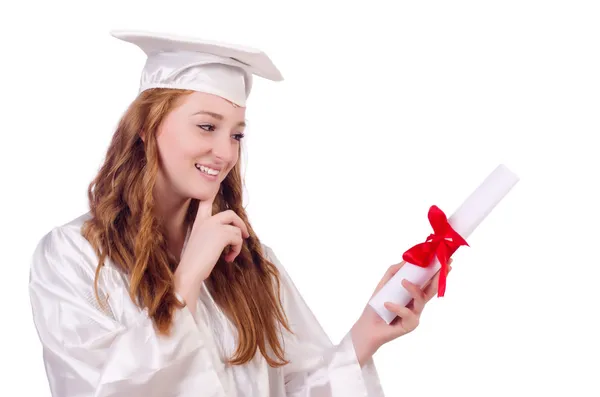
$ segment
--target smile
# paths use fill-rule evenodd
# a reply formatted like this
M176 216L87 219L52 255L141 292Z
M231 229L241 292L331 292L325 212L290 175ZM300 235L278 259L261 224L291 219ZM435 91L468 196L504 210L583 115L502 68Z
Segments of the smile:
M209 175L214 176L218 175L219 174L219 170L213 169L199 164L195 164L195 167L202 172Z

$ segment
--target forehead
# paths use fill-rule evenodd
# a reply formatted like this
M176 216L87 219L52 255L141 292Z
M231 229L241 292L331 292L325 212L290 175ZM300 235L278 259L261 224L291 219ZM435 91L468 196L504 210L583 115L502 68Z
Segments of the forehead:
M246 108L238 106L227 100L217 95L199 92L193 92L183 98L180 108L186 112L191 112L191 114L203 111L215 113L219 114L226 118L244 119Z

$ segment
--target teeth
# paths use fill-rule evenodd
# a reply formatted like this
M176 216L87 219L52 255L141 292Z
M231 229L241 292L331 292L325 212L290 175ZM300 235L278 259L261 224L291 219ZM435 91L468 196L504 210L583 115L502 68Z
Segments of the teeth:
M200 165L195 164L196 168L200 170L200 171L210 175L218 175L219 171Z

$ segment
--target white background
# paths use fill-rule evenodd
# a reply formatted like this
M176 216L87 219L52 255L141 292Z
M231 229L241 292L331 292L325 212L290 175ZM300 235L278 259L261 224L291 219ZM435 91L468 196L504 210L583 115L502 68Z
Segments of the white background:
M86 188L99 166L119 117L135 95L144 57L140 50L108 35L112 28L155 30L251 45L267 51L287 79L280 84L258 80L249 102L246 165L246 197L250 218L262 241L273 248L333 340L337 342L357 318L387 266L399 262L404 251L430 234L426 210L435 203L450 215L500 162L520 175L521 181L469 238L470 248L461 248L455 257L446 297L430 302L416 331L383 347L375 357L387 396L463 396L600 395L600 386L592 380L600 368L599 314L600 248L598 174L600 163L597 140L600 124L600 12L595 1L507 1L232 2L191 1L6 2L0 7L1 53L1 240L3 285L0 295L3 305L0 345L0 395L49 396L39 344L31 319L27 286L30 253L43 234L87 211Z

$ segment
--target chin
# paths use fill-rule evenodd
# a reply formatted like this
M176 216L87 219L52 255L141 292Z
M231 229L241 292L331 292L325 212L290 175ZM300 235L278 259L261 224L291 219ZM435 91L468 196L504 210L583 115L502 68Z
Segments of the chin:
M207 187L203 189L196 189L193 191L188 191L186 195L190 198L198 200L203 201L207 200L213 197L218 190L220 186L221 185L216 185L216 188L213 188Z

